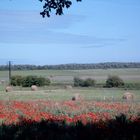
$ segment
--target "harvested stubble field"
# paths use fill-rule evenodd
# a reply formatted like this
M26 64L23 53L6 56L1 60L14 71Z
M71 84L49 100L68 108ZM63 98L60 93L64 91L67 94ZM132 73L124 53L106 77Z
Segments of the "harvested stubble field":
M74 95L78 94L85 100L103 101L123 101L123 99L122 98L124 93L127 92L126 90L122 89L104 89L86 88L80 88L66 89L62 89L56 88L58 89L52 89L55 87L51 87L51 89L47 89L47 87L43 88L42 88L37 91L31 91L30 88L14 88L14 90L10 92L0 91L0 100L18 100L22 101L35 100L45 100L60 101L71 100ZM130 90L128 91L134 94L134 102L139 102L140 100L140 91L138 90Z

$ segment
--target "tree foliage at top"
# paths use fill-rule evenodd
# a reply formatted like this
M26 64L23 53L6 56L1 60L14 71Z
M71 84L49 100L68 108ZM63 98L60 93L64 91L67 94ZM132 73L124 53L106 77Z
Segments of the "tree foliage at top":
M62 15L63 13L64 8L68 8L72 5L72 1L70 0L39 0L40 2L44 2L43 10L40 14L43 16L41 17L46 17L44 16L50 17L50 12L51 14L52 10L54 10L56 15ZM83 1L81 0L75 0L78 2Z

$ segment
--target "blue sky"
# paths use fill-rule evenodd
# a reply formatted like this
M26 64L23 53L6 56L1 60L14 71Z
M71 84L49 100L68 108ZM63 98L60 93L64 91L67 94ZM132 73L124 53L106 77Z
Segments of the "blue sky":
M74 2L77 0L72 0L73 4L71 8L65 11L63 16L51 16L51 18L42 18L39 14L42 9L42 3L37 0L24 0L19 2L19 0L0 0L0 64L5 64L9 60L13 61L14 64L33 64L42 65L47 64L82 63L114 62L140 62L140 17L139 19L140 11L140 0L84 0L80 3Z

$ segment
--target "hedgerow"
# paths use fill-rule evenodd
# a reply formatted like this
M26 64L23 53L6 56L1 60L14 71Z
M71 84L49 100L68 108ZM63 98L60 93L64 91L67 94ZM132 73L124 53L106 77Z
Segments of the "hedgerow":
M33 85L41 86L50 85L51 82L50 79L42 77L32 76L34 75L27 76L23 76L15 75L17 76L12 76L11 79L11 85L16 86L31 87Z

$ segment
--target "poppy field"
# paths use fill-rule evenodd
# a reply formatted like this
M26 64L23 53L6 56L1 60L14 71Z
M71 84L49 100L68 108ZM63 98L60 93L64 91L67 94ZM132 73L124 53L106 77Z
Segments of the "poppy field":
M89 121L93 123L102 120L108 120L115 117L116 116L122 114L124 114L129 118L133 120L137 119L138 115L139 110L140 112L140 107L139 103L125 103L127 102L121 103L117 102L113 103L113 102L108 103L106 102L80 101L74 102L76 101L64 101L60 102L46 101L25 101L27 102L21 101L1 101L0 104L0 119L2 123L7 124L15 124L19 122L21 118L23 118L30 121L34 121L38 122L42 120L66 121L67 123L71 123L79 121L81 121L85 124Z
M51 101L40 100L36 101L0 101L0 124L1 122L0 131L0 138L3 139L63 139L80 139L86 137L90 139L94 138L103 139L127 139L138 140L140 137L139 131L140 129L140 103L126 102L103 102L80 100L82 101L61 101L57 102Z

